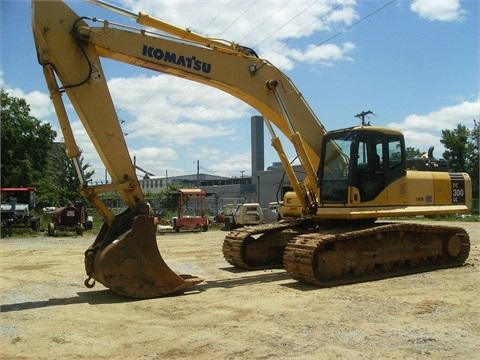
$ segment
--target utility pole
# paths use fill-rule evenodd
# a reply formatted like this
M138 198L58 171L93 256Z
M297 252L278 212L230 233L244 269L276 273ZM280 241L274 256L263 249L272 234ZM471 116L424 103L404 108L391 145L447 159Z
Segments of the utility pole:
M355 115L354 116L354 117L361 118L362 121L361 125L364 126L370 126L370 122L366 123L365 121L365 117L370 114L375 115L371 110L367 110L369 111L362 111L362 112Z
M200 188L200 178L199 171L200 169L199 160L197 160L197 188Z

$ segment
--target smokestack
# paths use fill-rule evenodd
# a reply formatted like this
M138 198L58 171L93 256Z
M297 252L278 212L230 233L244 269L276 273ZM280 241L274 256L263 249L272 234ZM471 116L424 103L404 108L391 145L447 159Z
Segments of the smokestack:
M253 178L257 171L264 171L264 120L262 116L251 116L251 160L252 170L251 174Z

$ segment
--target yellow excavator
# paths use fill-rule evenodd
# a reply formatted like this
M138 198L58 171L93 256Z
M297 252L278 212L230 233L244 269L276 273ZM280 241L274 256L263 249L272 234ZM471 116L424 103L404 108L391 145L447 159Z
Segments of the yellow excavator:
M404 136L397 130L365 125L327 132L291 80L267 60L259 58L254 50L233 42L208 38L141 13L136 14L99 0L89 1L133 18L142 28L86 16L79 16L63 2L32 0L33 30L37 53L64 137L69 157L74 161L81 184L80 192L106 220L95 241L85 252L86 287L93 287L96 281L120 294L138 298L151 298L182 291L203 281L195 276L176 274L162 259L156 243L155 225L137 178L111 97L100 58L107 58L183 78L218 88L244 101L262 114L292 188L284 197L282 212L285 219L277 223L240 228L230 232L223 242L223 254L228 263L243 269L259 269L283 267L293 279L319 286L455 266L463 264L468 256L470 245L469 236L463 228L409 223L377 221L377 219L403 216L453 214L470 211L472 198L471 181L467 173L450 173L440 158L406 160ZM89 185L81 171L80 154L62 97L66 93L112 179L111 185ZM282 132L293 145L306 175L304 181L299 181L275 131ZM101 199L101 193L116 191L129 208L116 216Z

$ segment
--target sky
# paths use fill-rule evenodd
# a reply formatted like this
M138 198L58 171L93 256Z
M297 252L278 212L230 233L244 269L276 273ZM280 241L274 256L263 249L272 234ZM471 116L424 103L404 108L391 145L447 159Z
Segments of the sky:
M401 130L405 134L406 145L424 152L434 145L436 157L441 157L444 149L440 142L442 129L455 129L459 123L473 129L473 119L480 119L480 77L479 66L480 2L475 0L377 0L365 1L343 0L239 1L207 0L203 1L109 0L112 4L135 13L146 13L173 24L207 36L229 40L254 49L258 55L282 70L293 81L328 131L360 124L354 114L370 109L374 114L368 119L372 125L386 126ZM200 172L221 176L238 177L251 175L250 118L259 112L235 98L208 86L106 59L102 63L131 156L141 168L160 177L196 174L198 163ZM48 122L58 134L57 141L63 141L41 68L37 61L31 26L31 2L23 0L0 0L1 51L0 56L0 86L12 96L25 99L31 108L30 114L43 122ZM84 159L95 170L94 181L105 180L105 171L73 108L68 106L68 113ZM65 1L80 16L91 16L138 27L134 20L83 1ZM265 167L279 160L270 144L269 133L265 130ZM290 160L296 158L292 148L285 144Z

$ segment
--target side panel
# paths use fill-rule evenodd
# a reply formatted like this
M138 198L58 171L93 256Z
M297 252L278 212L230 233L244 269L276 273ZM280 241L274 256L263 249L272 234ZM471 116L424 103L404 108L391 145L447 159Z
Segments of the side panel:
M407 171L405 176L393 182L372 201L362 203L353 201L348 204L332 204L320 207L317 212L318 217L329 219L360 219L396 216L438 215L464 213L470 210L472 206L472 193L470 176L464 173L450 173L415 171ZM349 187L350 199L354 199L359 189Z
M356 206L395 206L418 206L457 205L466 205L471 206L471 181L467 174L459 173L416 171L407 171L406 175L388 185L376 198L371 201L362 203L351 201ZM351 188L350 191L353 195L359 191L355 188ZM351 195L350 199L355 199Z
M417 172L407 171L406 178L407 200L407 205L435 205L435 188L434 184L433 173L429 172ZM392 201L397 200L393 196Z
M472 204L467 201L470 197L471 202L471 183L468 175L460 173L434 172L412 171L407 171L406 179L408 198L408 205L468 205L470 208Z

